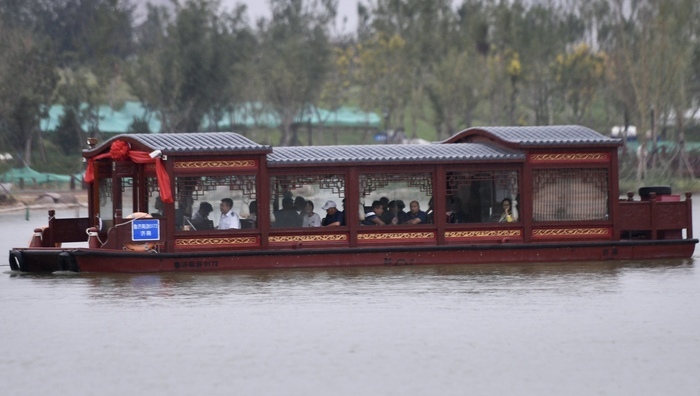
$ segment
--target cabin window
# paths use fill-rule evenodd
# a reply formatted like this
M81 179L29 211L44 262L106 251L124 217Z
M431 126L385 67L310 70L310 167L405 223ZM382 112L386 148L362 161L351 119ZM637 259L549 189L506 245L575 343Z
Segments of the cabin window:
M514 170L495 170L493 171L456 171L447 173L446 204L448 211L446 218L447 223L511 222L520 222L519 203L519 185L518 172ZM510 214L505 211L503 201L507 199L510 200Z
M135 191L133 178L129 177L119 178L121 182L121 204L123 218L134 212L134 193Z
M95 214L99 219L101 231L105 231L113 226L113 214L114 210L113 193L113 188L112 190L113 183L111 178L99 178L99 212Z
M147 177L146 180L146 187L148 203L148 207L147 211L155 218L162 217L164 214L164 205L160 197L159 187L157 178L153 177Z
M120 185L118 200L114 198L113 180L111 177L99 178L99 212L95 215L99 216L99 220L102 232L112 227L114 213L116 209L121 209L122 213L122 217L126 217L134 212L134 197L135 191L133 178L129 177L118 178L117 180ZM122 204L114 204L120 202Z
M608 204L608 186L609 179L607 169L544 169L533 171L533 221L540 221L608 220L609 209Z
M208 176L179 176L175 178L176 190L174 196L176 207L176 216L175 221L177 230L199 232L224 228L229 229L243 229L256 228L257 211L251 211L256 205L256 175L210 175ZM231 199L233 203L232 209L233 213L226 218L222 217L221 204L224 199Z
M359 186L360 202L362 206L360 224L369 226L376 225L423 225L433 223L432 201L433 191L432 173L427 172L419 173L367 173L359 175ZM377 202L382 202L382 208L377 208Z
M326 217L327 213L323 206L332 201L337 211L344 212L345 186L345 176L341 174L331 174L311 175L276 175L270 177L270 185L271 201L269 207L271 214L270 219L272 228L284 228L313 227L320 226ZM306 204L310 201L311 205Z

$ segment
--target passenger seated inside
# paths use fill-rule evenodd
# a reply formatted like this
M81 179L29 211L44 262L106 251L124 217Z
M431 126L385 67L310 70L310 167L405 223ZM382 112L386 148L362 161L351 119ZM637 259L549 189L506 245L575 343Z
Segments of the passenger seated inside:
M502 205L503 211L499 220L499 222L518 222L518 212L512 204L512 200L509 198L504 198L501 203Z
M241 229L252 229L256 228L257 222L257 201L251 201L249 205L249 213L247 218L241 219Z
M395 200L388 203L387 210L380 219L386 224L391 224L393 225L400 224L404 218L406 214L403 210L405 208L405 204L400 200Z
M180 204L180 205L175 211L175 219L176 227L179 229L183 229L184 224L185 225L190 225L185 223L188 217L186 213L187 209Z
M220 207L221 215L219 221L218 229L240 229L241 227L240 218L237 213L233 209L233 200L230 198L225 198L221 200Z
M163 216L164 209L164 205L159 195L158 197L156 197L154 205L154 210L155 208L156 212L150 214L154 218L162 218Z
M387 197L382 197L378 200L382 203L382 205L385 213L387 210L387 208L390 201Z
M466 212L462 209L462 200L458 197L453 197L452 202L452 211L449 215L448 220L449 223L467 223L467 216Z
M322 226L345 226L344 212L337 210L337 206L335 202L329 199L322 208L322 209L327 211L327 215L322 222Z
M401 200L396 200L397 210L398 208L396 217L399 225L405 221L407 214L404 210L406 206L404 202Z
M214 229L213 221L208 218L209 214L214 210L211 204L207 202L201 202L198 211L194 213L192 217L189 221L189 225L195 230L207 230Z
M428 204L428 210L426 211L426 215L427 223L430 224L434 224L434 201L432 197L431 197Z
M249 205L249 219L256 221L257 219L257 201L251 201Z
M297 213L299 217L303 219L304 210L307 202L305 198L301 196L297 196L294 200L294 208Z
M282 201L282 209L274 212L275 219L276 219L273 225L274 228L288 228L301 227L301 219L296 211L294 207L294 200L290 197L285 197Z
M190 196L185 196L180 199L178 203L178 207L175 211L175 221L177 229L184 229L186 226L191 227L187 222L191 217L193 201Z
M386 204L383 214L379 218L387 225L391 225L393 220L396 216L395 214L397 209L396 208L396 203L395 201L391 201Z
M410 211L404 215L403 220L401 224L408 224L412 225L421 224L427 224L427 216L425 212L420 210L419 202L414 200L410 202Z
M372 202L372 210L366 213L363 219L360 224L363 225L386 225L381 219L381 217L384 212L383 204L379 200Z
M302 227L321 227L321 219L319 215L314 212L314 205L312 201L308 200L306 203L302 213L303 214Z

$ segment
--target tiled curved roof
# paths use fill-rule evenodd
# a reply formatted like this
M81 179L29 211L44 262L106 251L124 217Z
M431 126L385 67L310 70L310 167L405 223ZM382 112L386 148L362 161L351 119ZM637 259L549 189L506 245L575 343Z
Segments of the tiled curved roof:
M121 139L127 140L132 139L154 150L160 150L165 153L198 152L230 152L253 151L263 151L270 150L271 146L261 145L245 137L233 132L203 132L201 133L175 133L153 134L134 134L120 135L111 139L99 146L96 150L99 151L106 145L111 144L114 140Z
M611 138L603 135L589 128L576 125L565 125L561 126L540 126L518 127L473 127L459 134L467 134L471 131L481 130L491 134L505 141L523 145L574 145L619 144L621 140Z
M524 159L524 153L503 150L489 145L472 143L461 143L448 145L435 144L421 145L367 145L333 146L285 147L274 147L272 153L268 155L268 163L274 166L296 164L315 164L324 163L333 164L359 162L370 162L381 163L419 161L427 161L444 162L458 160L484 161L493 160L517 160Z

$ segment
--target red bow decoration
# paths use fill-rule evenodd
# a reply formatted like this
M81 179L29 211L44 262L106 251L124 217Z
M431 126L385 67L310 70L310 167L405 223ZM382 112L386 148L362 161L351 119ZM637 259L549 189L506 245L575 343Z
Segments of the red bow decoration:
M148 153L141 151L136 151L130 150L130 146L127 142L120 140L115 140L110 147L110 151L88 159L84 181L88 183L94 181L94 162L101 159L110 158L115 161L123 161L129 159L135 163L144 164L155 163L156 174L158 182L161 201L168 204L174 202L170 185L170 179L161 158L151 158Z
M121 140L115 140L111 145L109 154L114 161L124 161L128 159L130 148L129 144Z

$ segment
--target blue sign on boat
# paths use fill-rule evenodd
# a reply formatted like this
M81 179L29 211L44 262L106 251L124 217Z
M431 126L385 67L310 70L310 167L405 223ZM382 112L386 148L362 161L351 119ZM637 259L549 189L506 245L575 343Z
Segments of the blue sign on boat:
M132 241L149 241L160 240L160 228L158 219L141 219L132 221Z

